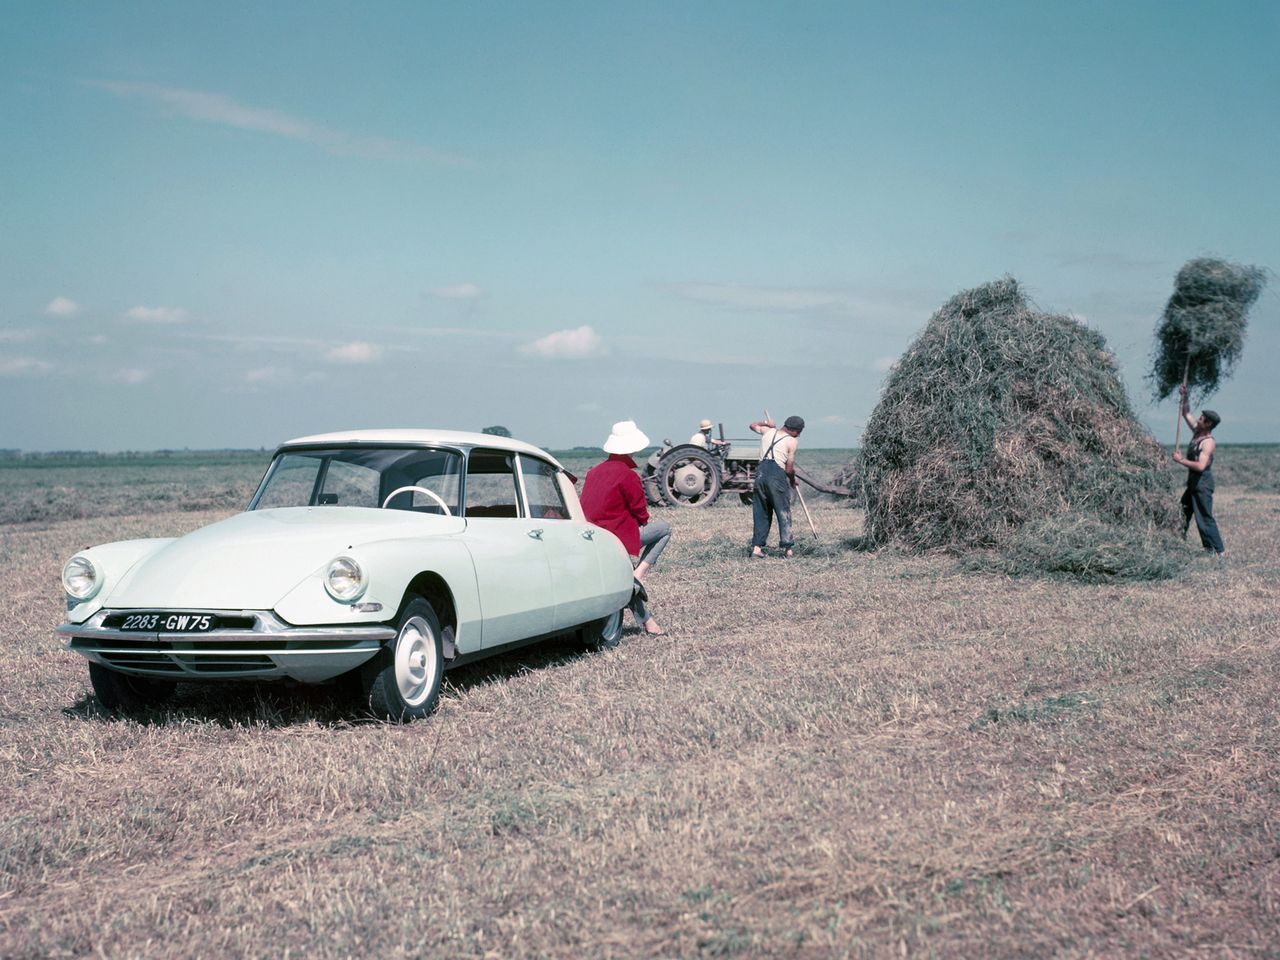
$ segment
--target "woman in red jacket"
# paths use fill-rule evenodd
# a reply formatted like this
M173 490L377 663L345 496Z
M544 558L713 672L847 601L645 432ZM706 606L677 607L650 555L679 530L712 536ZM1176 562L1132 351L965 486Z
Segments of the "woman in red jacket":
M645 607L646 592L642 584L646 575L659 558L670 539L672 528L664 521L650 519L642 483L636 472L637 465L630 455L649 447L649 439L632 420L614 423L612 433L602 448L610 457L591 469L585 477L581 501L587 520L617 535L627 552L639 560L635 570L637 585L629 608L635 619L650 634L661 636L664 632Z

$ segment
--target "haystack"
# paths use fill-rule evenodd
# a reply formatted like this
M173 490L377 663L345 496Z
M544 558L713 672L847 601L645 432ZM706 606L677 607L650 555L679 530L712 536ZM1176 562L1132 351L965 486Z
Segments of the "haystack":
M1103 337L1071 317L1041 313L1030 306L1013 278L1005 278L956 295L931 318L926 328L893 369L863 437L860 470L866 504L866 532L872 543L897 541L909 547L967 549L1017 546L1020 557L1028 556L1028 535L1052 541L1054 521L1078 530L1081 517L1099 529L1147 538L1177 529L1176 495L1161 448L1135 417Z

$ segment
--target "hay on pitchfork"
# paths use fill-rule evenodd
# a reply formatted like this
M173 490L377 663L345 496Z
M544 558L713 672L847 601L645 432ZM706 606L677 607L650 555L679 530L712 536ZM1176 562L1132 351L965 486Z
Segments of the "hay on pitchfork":
M863 437L859 469L866 506L866 533L874 544L896 541L910 548L946 548L958 551L1010 547L1026 524L1061 521L1072 527L1070 550L1081 550L1081 529L1113 542L1118 527L1126 539L1178 529L1177 500L1161 447L1135 417L1103 337L1071 317L1043 313L1031 308L1014 279L1008 277L953 296L930 320L924 331L892 370ZM1108 575L1125 576L1125 564L1109 564ZM1154 566L1145 562L1128 573L1139 577ZM1082 527L1080 516L1096 522ZM1022 548L1019 562L1032 555Z
M1238 362L1243 348L1248 311L1260 296L1266 280L1266 272L1260 267L1239 265L1213 258L1198 258L1187 262L1177 273L1173 292L1157 326L1152 368L1148 376L1156 400L1165 399L1182 384L1185 376L1191 392L1202 398L1214 392Z

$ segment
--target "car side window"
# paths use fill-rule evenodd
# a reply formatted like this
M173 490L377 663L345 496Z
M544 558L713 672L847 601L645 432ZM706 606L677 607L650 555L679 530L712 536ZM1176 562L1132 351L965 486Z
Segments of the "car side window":
M404 453L384 470L380 495L384 500L390 496L388 504L391 508L441 515L444 511L436 497L444 503L451 515L458 512L462 459L456 452L439 450ZM433 497L422 490L429 491L437 496ZM414 491L405 487L423 488ZM397 490L402 491L391 496Z
M521 454L520 461L528 503L529 515L533 518L567 520L570 514L557 480L558 471L550 464L539 459Z
M451 512L457 512L460 476L456 473L451 474L430 474L414 479L413 485L429 490L437 495L449 508ZM438 513L442 512L435 500L419 491L413 491L413 509L425 512Z
M466 483L466 513L468 517L497 517L516 518L520 516L519 498L514 463L514 454L500 451L473 450L468 459Z

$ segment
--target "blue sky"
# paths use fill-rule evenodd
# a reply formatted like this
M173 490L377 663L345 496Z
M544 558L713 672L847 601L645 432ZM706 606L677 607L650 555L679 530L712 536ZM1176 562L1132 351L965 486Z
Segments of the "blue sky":
M62 3L8 2L0 42L0 376L0 447L38 450L269 446L298 434L368 426L508 427L525 440L555 447L602 443L614 419L635 418L652 437L684 438L707 416L736 434L762 411L806 416L808 446L855 446L889 366L952 293L1012 273L1043 308L1073 313L1107 336L1138 409L1165 441L1175 411L1149 407L1144 381L1155 323L1182 262L1206 253L1280 270L1280 12L1266 3L473 3ZM1280 354L1280 293L1275 280L1253 312L1243 363L1212 404L1223 414L1222 441L1280 441L1280 412L1268 376Z

